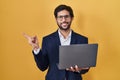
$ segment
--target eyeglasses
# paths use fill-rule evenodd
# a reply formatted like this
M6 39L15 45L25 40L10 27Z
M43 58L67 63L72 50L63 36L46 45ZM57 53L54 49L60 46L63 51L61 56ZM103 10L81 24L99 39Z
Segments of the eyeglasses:
M58 16L57 19L59 20L63 20L63 18L68 19L70 19L71 16L69 15L66 15L62 16Z

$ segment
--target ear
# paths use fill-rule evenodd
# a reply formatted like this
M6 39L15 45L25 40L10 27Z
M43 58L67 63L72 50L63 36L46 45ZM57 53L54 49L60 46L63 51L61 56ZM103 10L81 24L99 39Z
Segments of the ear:
M55 16L55 21L58 22L56 17Z
M75 18L73 17L70 19L73 20Z
M56 22L57 20L57 18L55 17Z

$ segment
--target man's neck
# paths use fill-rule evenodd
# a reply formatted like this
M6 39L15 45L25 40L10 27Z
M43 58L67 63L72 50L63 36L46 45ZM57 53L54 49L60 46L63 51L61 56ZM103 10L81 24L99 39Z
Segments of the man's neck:
M66 39L69 34L71 30L72 29L65 30L61 30L60 28L60 33L62 34L65 39Z

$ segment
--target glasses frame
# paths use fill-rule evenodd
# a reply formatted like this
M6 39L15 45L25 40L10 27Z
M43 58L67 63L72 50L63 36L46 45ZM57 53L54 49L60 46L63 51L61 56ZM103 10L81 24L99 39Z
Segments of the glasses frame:
M70 19L72 17L69 15L59 15L61 16L57 16L57 19L61 21L62 19L63 21L63 18L66 20Z

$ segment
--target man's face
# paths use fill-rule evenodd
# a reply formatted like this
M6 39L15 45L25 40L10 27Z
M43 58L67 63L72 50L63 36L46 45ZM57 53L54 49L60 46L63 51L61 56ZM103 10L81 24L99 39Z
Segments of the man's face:
M57 24L61 30L68 30L70 28L71 24L73 18L72 18L67 10L63 10L59 12L58 11L56 20Z

